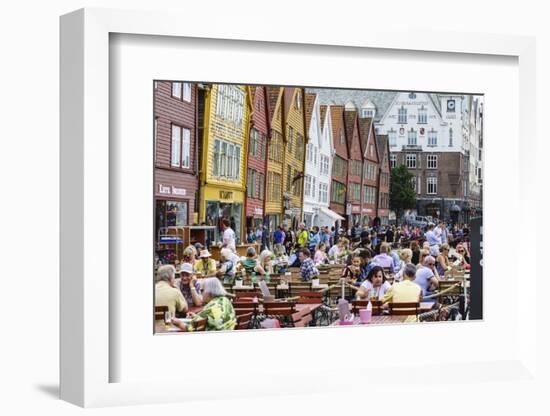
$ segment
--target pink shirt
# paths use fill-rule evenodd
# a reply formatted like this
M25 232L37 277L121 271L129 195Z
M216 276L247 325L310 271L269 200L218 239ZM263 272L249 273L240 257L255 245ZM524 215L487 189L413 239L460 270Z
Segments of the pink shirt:
M373 262L377 265L383 268L389 268L393 273L394 267L393 258L386 253L383 253L378 255L373 258Z

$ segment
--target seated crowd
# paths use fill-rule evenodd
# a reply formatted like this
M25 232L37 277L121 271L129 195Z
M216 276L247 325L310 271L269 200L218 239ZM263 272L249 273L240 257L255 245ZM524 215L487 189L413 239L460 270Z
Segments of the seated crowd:
M216 262L207 248L198 243L184 249L182 264L160 266L157 271L155 293L155 306L167 306L170 316L187 318L185 322L175 318L173 323L185 331L193 331L196 321L206 319L206 330L234 329L237 323L231 300L227 296L223 284L233 284L237 276L253 276L268 281L271 274L286 272L290 267L298 268L301 280L307 282L320 277L320 269L337 264L342 268L341 279L356 290L354 298L361 300L375 300L385 305L391 302L418 302L438 289L439 283L454 268L468 269L470 260L465 243L458 243L452 246L446 243L435 245L420 238L398 240L392 233L382 235L365 231L352 239L342 236L335 240L327 227L314 227L309 233L301 223L296 234L279 227L274 235L273 251L265 248L258 253L254 247L248 247L245 257L239 257L232 248L225 246L220 250L220 261ZM201 308L199 312L190 312L190 308ZM427 234L435 227L429 227ZM394 234L399 235L400 229Z

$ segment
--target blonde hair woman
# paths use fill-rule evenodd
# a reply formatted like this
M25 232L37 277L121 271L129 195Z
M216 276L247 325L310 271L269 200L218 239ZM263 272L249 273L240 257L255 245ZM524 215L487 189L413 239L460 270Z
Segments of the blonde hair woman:
M411 249L407 248L401 250L400 257L401 261L403 262L403 266L399 271L394 277L396 281L400 281L403 279L404 275L405 266L409 264L412 264L412 259L413 253Z
M258 274L264 275L267 273L273 274L272 257L273 253L269 250L265 249L260 253L255 270Z

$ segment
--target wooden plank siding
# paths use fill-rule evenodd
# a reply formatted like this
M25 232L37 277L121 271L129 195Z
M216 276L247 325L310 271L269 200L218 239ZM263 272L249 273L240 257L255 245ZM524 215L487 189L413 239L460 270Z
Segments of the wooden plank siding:
M305 158L307 140L307 136L305 128L305 94L303 88L295 88L285 87L284 92L286 117L285 118L285 158L283 168L283 193L290 193L290 208L300 210L296 216L299 222L302 218L302 211L303 193ZM292 130L292 137L288 136ZM290 176L288 170L291 169Z
M281 151L279 161L269 157L267 159L267 177L270 172L280 175L281 180L278 192L281 198L275 199L271 199L269 195L270 185L266 186L265 215L282 215L283 172L284 155L285 151L283 127L283 104L282 99L283 93L283 89L279 87L267 87L266 89L268 96L269 115L272 134L270 133L268 150L271 148L273 140L280 140Z

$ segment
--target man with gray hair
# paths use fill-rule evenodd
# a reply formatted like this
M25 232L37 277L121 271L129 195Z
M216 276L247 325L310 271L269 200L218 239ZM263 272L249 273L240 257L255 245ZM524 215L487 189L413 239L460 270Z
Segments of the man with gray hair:
M421 287L423 295L424 296L431 294L431 291L435 290L438 286L439 282L436 276L435 265L435 258L430 255L425 258L422 266L417 269L414 281Z
M158 269L156 278L157 282L155 286L155 306L167 306L171 315L174 316L176 312L181 313L187 312L188 306L182 293L177 287L175 279L175 269L173 265L163 265Z

